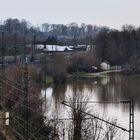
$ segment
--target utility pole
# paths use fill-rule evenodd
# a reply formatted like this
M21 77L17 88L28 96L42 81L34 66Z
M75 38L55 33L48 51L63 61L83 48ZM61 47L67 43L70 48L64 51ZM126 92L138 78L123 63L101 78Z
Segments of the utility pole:
M0 72L1 76L4 77L4 69L5 71L4 60L5 51L4 46L4 32L2 30L1 35L1 49L0 47L1 51L1 66L2 70ZM1 83L0 86L3 87L3 83ZM3 91L2 87L0 91L2 94L2 89ZM1 97L0 96L0 98L1 98Z
M117 103L129 104L129 130L126 129L118 125L111 123L110 122L100 118L96 116L89 113L87 113L76 108L72 106L71 106L68 104L66 104L71 102L69 102L63 101L62 104L64 104L64 105L76 110L81 111L81 113L83 113L92 117L106 123L122 130L129 133L129 140L134 140L134 105L133 100L129 100L127 101L113 102L105 102L91 101L87 103L115 103L119 104ZM75 102L78 103L86 103L84 102Z
M29 107L28 109L29 105L28 88L28 66L26 62L24 62L23 72L24 70L23 75L24 73L24 83L23 83L24 85L24 89L23 89L25 93L24 97L24 101L26 106L25 112L26 114L25 118L26 116L26 128L25 133L27 140L29 139Z
M4 32L2 32L1 36L2 34L1 42L2 46L1 47L1 59L2 63L1 61L2 65L2 69L3 71L5 67L4 64L4 58L5 54L5 50L4 46L5 48L4 41Z
M46 82L46 77L47 65L47 53L45 51L44 56L44 79L43 80L45 84Z
M129 104L129 140L134 140L134 105L133 100L128 101L124 102Z
M24 47L23 45L24 49L23 60L24 64L26 61L26 45L25 36L24 34L23 41Z
M132 140L134 140L134 122L135 124L134 119L134 106L133 99L131 105L132 109L131 107L132 111L131 109L132 113L132 123L131 121L132 125L132 130L131 128L132 132Z
M34 60L34 53L35 47L36 35L34 33L32 44L31 57L31 62L35 61Z
M120 103L124 103L129 104L129 140L134 140L134 105L133 100L129 100L127 101L123 101Z
M44 73L43 78L44 76L43 81L45 84L46 82L46 78L47 64L47 53L45 51L44 56L43 66L44 68ZM45 108L47 108L47 101L46 92L46 88L45 90Z
M134 140L134 105L133 100L129 102L130 113L129 122L129 132L130 130L129 135L129 140Z
M17 62L17 45L16 47L17 43L17 34L15 32L14 37L14 55L15 65Z
M29 107L28 109L29 105L29 101L28 90L28 82L29 84L28 79L28 65L26 59L26 49L25 36L24 37L24 56L23 71L23 89L25 94L24 95L24 102L26 106L25 112L26 114L25 118L26 120L26 125L25 136L27 139L28 140L29 138Z

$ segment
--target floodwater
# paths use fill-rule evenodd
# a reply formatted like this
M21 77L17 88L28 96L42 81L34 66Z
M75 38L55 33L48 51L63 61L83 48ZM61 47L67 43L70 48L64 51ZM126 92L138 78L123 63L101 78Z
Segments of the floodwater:
M89 98L89 101L97 101L102 102L106 101L111 102L117 102L125 100L133 99L134 103L134 116L135 136L135 140L140 139L140 75L128 75L114 74L101 79L97 78L91 79L81 79L73 80L70 82L66 84L58 86L51 85L45 89L42 89L42 93L43 97L46 101L44 106L46 107L46 111L47 113L45 115L50 118L52 118L56 116L56 114L58 118L64 118L68 117L68 113L67 112L68 108L64 107L65 106L60 103L63 101L68 101L71 96L75 93L80 93ZM95 112L101 116L105 115L109 120L112 119L117 119L117 124L127 129L129 129L129 105L120 103L121 104L111 103L90 103L90 108L91 112ZM124 132L121 130L124 136L124 140L128 140L128 132Z

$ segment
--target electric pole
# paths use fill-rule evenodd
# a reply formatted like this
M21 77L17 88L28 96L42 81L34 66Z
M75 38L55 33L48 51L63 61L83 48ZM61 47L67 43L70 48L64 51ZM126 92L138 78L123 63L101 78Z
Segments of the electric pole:
M129 102L130 113L129 122L129 132L130 130L129 135L129 140L134 140L134 105L133 100Z
M129 140L134 140L134 105L133 100L129 100L127 101L123 101L120 103L124 103L129 104Z
M134 105L133 100L132 100L128 102L129 104L129 110L130 108L129 115L130 115L129 118L129 140L134 140Z
M28 109L29 105L28 88L28 66L26 62L24 62L24 69L23 67L24 73L23 71L24 75L24 84L23 82L24 86L24 90L25 94L24 96L24 100L26 107L25 111L26 115L25 118L26 116L26 129L25 133L27 140L29 139L29 107Z
M32 44L31 57L31 62L35 61L34 60L34 53L35 47L36 35L34 33Z
M129 133L129 140L134 140L134 105L133 100L129 100L127 101L113 102L105 102L91 101L86 103L116 103L119 104L117 103L129 104L129 130L127 130L127 129L115 124L111 123L110 122L100 118L97 116L93 115L89 113L87 113L76 108L72 106L71 106L68 104L66 104L71 102L69 102L63 101L62 104L78 111L82 111L80 112L83 113L92 117L106 123L122 130ZM86 102L75 102L78 103L84 103Z
M2 34L1 41L1 59L2 69L3 71L5 67L4 64L4 58L5 54L5 50L4 46L5 48L4 41L4 32L2 32L1 36Z
M25 36L24 34L23 41L24 47L23 45L24 49L23 60L24 64L26 61L26 50L27 52L26 48L25 37Z
M26 106L25 112L26 114L25 118L26 120L26 125L25 136L27 139L28 140L29 138L29 103L28 88L28 82L29 84L28 80L29 82L28 77L28 65L26 59L26 49L25 36L24 37L24 56L23 71L23 83L24 97L24 102Z
M16 47L17 43L17 34L15 32L14 37L14 55L15 65L17 62L17 45Z

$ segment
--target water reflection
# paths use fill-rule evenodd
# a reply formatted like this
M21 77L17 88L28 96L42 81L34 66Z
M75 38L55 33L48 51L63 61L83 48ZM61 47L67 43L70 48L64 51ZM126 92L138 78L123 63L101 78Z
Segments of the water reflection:
M118 74L114 75L111 75L105 78L99 79L100 78L88 79L84 80L80 79L72 80L67 84L56 86L51 86L46 89L47 93L49 96L44 97L47 98L50 102L51 106L64 116L65 116L64 110L63 112L62 110L63 108L61 104L61 101L67 100L69 96L71 96L75 93L82 93L90 97L90 100L97 101L117 101L124 100L133 99L135 106L135 128L136 130L140 130L140 119L139 121L140 113L140 85L139 87L140 79L140 75L125 75ZM120 121L118 122L127 128L128 128L128 126L129 110L128 105L120 104L99 104L96 109L93 107L96 111L102 114L106 113L110 116L115 117Z
M67 85L65 84L57 86L55 86L57 85L53 86L52 96L54 101L55 108L59 109L61 104L60 103L65 100L65 94L67 87Z
M61 102L61 101L65 100L66 96L69 96L69 94L80 92L80 93L89 94L93 96L94 100L103 101L116 101L132 99L134 100L135 107L139 109L140 109L140 85L139 87L140 80L140 76L138 75L132 75L126 76L128 75L121 75L117 74L115 75L111 75L105 78L101 79L88 79L84 80L78 79L70 81L70 82L71 83L57 86L51 86L46 90L50 89L52 90L48 92L47 90L47 95L51 93L51 97L54 103L55 108L60 108ZM123 109L125 110L127 106L124 106Z

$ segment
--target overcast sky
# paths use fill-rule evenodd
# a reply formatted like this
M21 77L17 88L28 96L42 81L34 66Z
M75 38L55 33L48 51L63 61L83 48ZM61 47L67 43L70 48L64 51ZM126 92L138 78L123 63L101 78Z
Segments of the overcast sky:
M2 20L6 19L10 17L13 18L26 19L28 20L35 25L40 24L45 22L50 23L61 23L66 24L72 22L83 23L97 25L103 25L119 29L122 25L127 24L132 24L136 26L140 26L140 0L0 0L0 20Z

